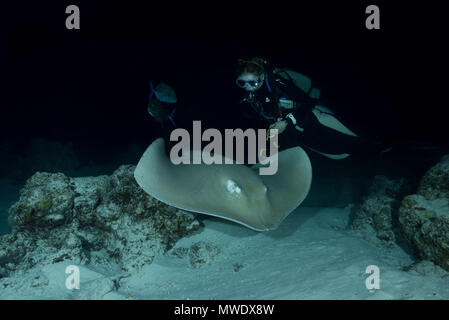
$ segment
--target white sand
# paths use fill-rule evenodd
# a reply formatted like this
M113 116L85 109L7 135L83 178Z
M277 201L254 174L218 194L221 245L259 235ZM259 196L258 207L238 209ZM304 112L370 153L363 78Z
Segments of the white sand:
M5 288L0 287L0 299L212 299L449 299L449 275L433 274L421 275L414 271L405 272L400 269L412 263L410 257L401 250L390 251L375 247L346 229L349 209L323 209L301 207L291 214L276 231L265 233L254 232L239 225L214 218L206 218L204 229L199 233L178 242L174 248L188 247L201 240L218 247L220 251L209 263L197 268L190 267L188 258L180 258L170 255L160 257L139 271L130 274L119 271L96 270L96 266L80 266L80 289L71 291L65 287L65 267L71 263L66 261L41 268L36 267L25 275L7 280L12 284ZM380 290L368 290L365 286L365 281L368 276L365 272L367 265L377 265L380 270ZM236 271L236 264L240 265Z

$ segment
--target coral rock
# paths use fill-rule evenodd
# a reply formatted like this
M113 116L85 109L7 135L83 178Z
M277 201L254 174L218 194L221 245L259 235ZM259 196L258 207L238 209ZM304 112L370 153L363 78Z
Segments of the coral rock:
M447 270L449 270L449 207L447 199L439 199L429 200L422 196L417 194L405 197L402 202L399 212L399 220L403 232L408 241L412 244L417 251L418 257L432 261Z
M46 229L55 227L65 223L69 223L72 217L72 211L75 193L73 189L69 178L60 173L52 174L38 172L27 180L25 187L21 190L19 201L10 208L9 224L13 231L20 229L42 228Z
M434 166L429 170L426 173L421 180L418 189L417 193L421 195L430 200L440 198L444 198L449 200L449 155L445 155L441 160L441 161Z
M399 212L399 220L403 233L421 258L429 260L440 266L446 270L449 270L449 166L449 155L447 155L437 164L430 169L423 177L418 188L418 194L410 195L406 197L402 200Z
M376 176L369 190L369 193L360 204L355 207L352 213L352 218L349 224L350 229L360 231L365 238L372 240L371 234L375 234L375 241L382 245L394 246L397 241L397 213L399 206L401 196L407 191L408 187L404 179L391 180L384 176Z
M93 263L98 266L106 268L120 268L125 271L141 267L152 262L156 255L166 253L181 237L191 234L200 228L200 224L195 215L164 204L145 193L135 182L133 174L135 167L130 165L123 165L110 176L70 178L60 173L37 173L32 176L21 191L21 198L10 208L9 222L13 233L0 237L0 277L4 277L12 272L25 271L35 266L56 263L67 260L79 264Z

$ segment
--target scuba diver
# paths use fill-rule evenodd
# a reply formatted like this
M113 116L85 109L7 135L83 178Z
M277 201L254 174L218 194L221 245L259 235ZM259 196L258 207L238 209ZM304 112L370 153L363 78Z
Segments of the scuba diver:
M176 126L174 119L174 114L176 110L177 97L175 92L173 88L163 82L161 82L154 88L152 80L150 83L150 94L148 107L148 111L151 116L161 123L168 121L174 126Z
M149 101L147 109L148 113L161 125L162 129L162 135L166 142L166 150L168 154L172 144L169 139L171 131L177 127L174 117L176 110L176 105L178 100L174 89L165 83L161 81L155 88L151 79L149 83L150 88L150 92Z
M327 107L322 98L320 89L316 87L309 77L291 70L276 68L263 58L255 57L247 60L239 59L236 71L236 85L243 89L245 97L240 103L246 102L246 108L240 108L242 114L252 122L250 128L278 129L278 143L279 151L296 146L300 146L331 159L337 160L341 159L359 157L366 160L376 155L380 155L392 149L427 150L439 150L441 146L408 141L381 140L364 136L354 130L341 118ZM149 114L160 123L168 152L174 143L169 140L170 134L177 126L175 119L177 100L176 94L172 87L161 81L156 87L150 80L150 97L148 107Z
M374 149L373 143L361 138L340 121L330 109L322 105L320 97L320 90L312 86L311 80L300 73L288 70L275 68L268 64L266 60L259 58L253 58L249 60L239 60L236 83L241 88L245 89L245 97L241 102L247 102L251 108L247 110L242 110L243 115L252 120L251 127L269 129L278 129L278 151L298 145L306 147L331 159L343 159L354 153L371 153ZM162 135L165 139L167 154L174 143L169 138L172 130L176 128L175 117L177 99L176 94L172 87L161 81L156 87L150 80L150 97L148 107L149 114L160 123L162 130Z
M343 159L353 154L378 153L380 144L361 137L355 133L338 119L336 114L324 105L320 96L320 89L313 86L311 79L300 73L291 70L276 68L263 58L255 57L247 60L239 59L236 71L236 85L245 90L245 97L241 102L247 102L251 110L244 112L246 116L257 122L256 126L271 129L278 129L279 150L299 145L332 159Z

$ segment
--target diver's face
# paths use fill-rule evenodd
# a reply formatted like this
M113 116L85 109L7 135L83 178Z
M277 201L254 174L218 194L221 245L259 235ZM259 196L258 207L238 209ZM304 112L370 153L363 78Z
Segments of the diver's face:
M250 73L243 73L236 79L236 83L239 87L243 88L247 91L252 92L258 90L263 84L264 78L265 80L265 74L257 75Z

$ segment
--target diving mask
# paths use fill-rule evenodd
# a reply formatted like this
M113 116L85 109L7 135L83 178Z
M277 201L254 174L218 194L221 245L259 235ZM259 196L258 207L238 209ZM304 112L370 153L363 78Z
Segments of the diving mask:
M260 86L263 81L264 80L260 77L248 76L239 76L236 80L236 84L241 88L243 88L250 91L254 90L260 87Z

